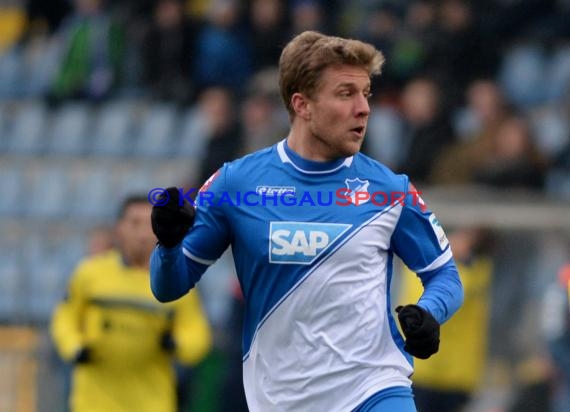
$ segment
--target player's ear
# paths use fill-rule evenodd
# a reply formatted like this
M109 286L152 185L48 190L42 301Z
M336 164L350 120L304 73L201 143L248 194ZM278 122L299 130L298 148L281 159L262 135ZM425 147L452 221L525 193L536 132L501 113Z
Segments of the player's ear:
M310 101L306 96L301 93L294 93L291 98L291 105L296 115L306 120L310 120L311 116L311 112Z

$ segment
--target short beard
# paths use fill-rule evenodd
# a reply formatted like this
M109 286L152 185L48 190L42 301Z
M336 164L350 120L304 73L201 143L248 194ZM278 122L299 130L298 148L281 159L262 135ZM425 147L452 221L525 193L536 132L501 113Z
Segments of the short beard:
M330 161L337 160L337 159L351 156L353 154L342 153L344 152L339 152L338 148L333 147L330 142L323 138L320 134L316 132L315 128L311 124L310 131L313 138L319 142L321 146L326 148L329 154L328 159Z

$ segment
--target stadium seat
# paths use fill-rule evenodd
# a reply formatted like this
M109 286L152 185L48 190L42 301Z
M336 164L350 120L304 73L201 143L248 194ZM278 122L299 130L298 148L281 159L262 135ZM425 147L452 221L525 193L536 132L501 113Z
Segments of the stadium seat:
M18 253L18 249L9 245L4 242L0 242L0 262L3 262L0 266L0 283L2 286L0 289L0 320L6 321L13 320L17 313L19 308L18 306L19 302L25 302L25 296L19 293L21 285L22 275L20 268L20 259Z
M194 108L187 111L183 116L179 133L179 137L174 154L173 155L179 157L202 158L205 152L207 140L209 133L206 121L205 122L204 117L198 108Z
M0 55L0 100L5 99L18 97L21 92L20 88L21 82L22 61L20 52L18 48L14 47L8 51Z
M90 110L87 106L83 104L74 103L65 105L58 109L53 115L53 124L49 138L48 153L77 155L84 154L87 150L86 145L89 141L88 131L89 129Z
M127 101L115 101L102 106L100 111L94 122L95 128L94 132L91 138L92 142L90 153L94 155L106 155L123 156L129 154L130 140L133 124L133 119L134 103Z
M85 254L85 238L80 233L74 232L67 228L51 227L32 233L26 241L30 246L26 259L26 268L29 272L29 308L31 317L37 321L43 322L48 321L57 302L64 297L68 280L75 266Z
M2 196L0 196L0 216L11 217L21 216L22 212L21 206L26 189L25 175L21 167L14 162L7 162L2 165L2 171L0 174L0 186L2 189Z
M4 104L0 101L0 136L4 136L0 140L0 155L8 150L8 141L5 137L8 131L10 122L10 116L8 113L8 105Z
M118 200L130 195L147 195L149 191L153 188L152 184L153 180L152 177L156 171L158 164L154 162L150 165L147 161L142 160L137 162L126 163L117 169L115 187L116 199Z
M172 141L176 118L176 112L174 106L163 104L156 104L158 105L149 106L139 124L139 127L135 136L134 152L135 156L146 157L165 156L170 154L173 148Z
M36 101L31 103L24 103L18 108L13 120L13 126L7 134L6 139L8 142L8 151L13 153L26 154L36 154L42 151L45 146L45 142L47 121L47 112L44 105Z
M59 218L64 217L67 213L70 188L70 177L69 172L64 165L59 164L57 158L52 161L44 162L37 164L30 163L29 167L30 181L28 192L26 195L27 214L32 217L39 218Z
M78 163L71 168L69 172L75 176L75 180L71 191L72 191L68 206L68 211L71 217L105 218L113 215L116 200L113 197L113 174L115 173L111 163L108 162L104 164L87 163L87 164Z

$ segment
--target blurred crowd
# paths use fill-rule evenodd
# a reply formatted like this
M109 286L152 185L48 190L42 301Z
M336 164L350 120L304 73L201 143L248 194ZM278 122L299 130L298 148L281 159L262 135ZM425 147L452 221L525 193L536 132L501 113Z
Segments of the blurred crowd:
M308 0L152 0L136 1L74 0L33 1L6 1L0 10L3 29L0 33L0 70L1 74L0 97L5 99L42 98L51 104L80 100L97 103L124 97L135 97L200 108L209 116L214 157L210 169L218 168L220 162L283 138L288 124L279 101L275 72L281 48L293 34L309 29L363 39L380 48L388 58L382 76L374 83L373 108L364 152L409 175L414 181L438 184L475 184L544 190L555 195L570 196L570 125L570 2L562 0L407 1L361 0L348 2Z

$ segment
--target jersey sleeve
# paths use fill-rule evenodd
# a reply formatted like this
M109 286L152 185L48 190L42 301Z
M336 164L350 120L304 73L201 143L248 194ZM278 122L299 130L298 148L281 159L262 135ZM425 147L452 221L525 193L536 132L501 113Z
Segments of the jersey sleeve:
M218 259L228 246L230 241L230 231L226 213L219 199L226 193L225 184L227 166L225 165L205 182L194 202L196 207L196 216L194 224L184 239L182 243L172 248L166 248L160 245L155 248L150 259L151 287L153 294L159 301L166 302L175 300L186 294L199 280L208 267Z
M79 265L71 277L65 297L56 307L51 319L50 332L56 348L61 358L67 361L71 361L78 352L84 346L83 337L81 331L81 323L82 314L86 301L83 291L84 265Z
M448 240L442 227L435 215L430 211L421 197L421 192L417 191L413 185L406 181L408 188L403 202L401 215L392 236L391 242L393 250L412 271L419 273L434 270L442 266L451 259L452 255Z
M392 236L392 247L394 251L410 269L420 277L423 287L423 292L417 304L430 312L440 324L448 320L459 308L463 301L463 289L448 240L440 223L421 198L421 194L406 180L407 192L400 217Z
M211 176L202 186L195 200L196 210L196 221L183 242L183 252L185 256L198 263L209 265L213 264L223 253L229 245L230 241L230 228L225 207L229 207L222 200L223 196L227 193L227 165L225 165Z

